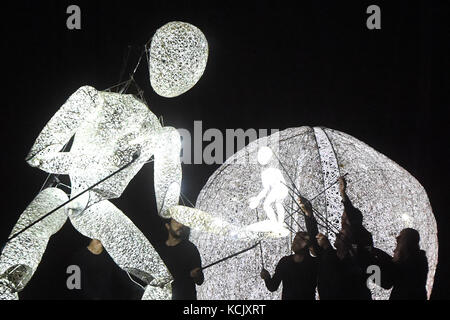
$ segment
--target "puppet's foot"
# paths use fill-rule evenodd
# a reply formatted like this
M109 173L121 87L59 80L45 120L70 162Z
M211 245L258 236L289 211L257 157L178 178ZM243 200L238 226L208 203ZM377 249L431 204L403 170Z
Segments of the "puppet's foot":
M163 287L150 285L146 286L145 291L142 297L142 300L171 300L172 298L172 292L171 281L164 286Z
M289 234L290 233L285 224L279 224L269 219L259 222L255 223L245 227L245 230L250 232L261 233L265 234L265 237L272 238L279 238L288 236Z
M11 284L5 279L0 279L0 300L18 300L18 296L17 292L13 292L13 291L11 288Z

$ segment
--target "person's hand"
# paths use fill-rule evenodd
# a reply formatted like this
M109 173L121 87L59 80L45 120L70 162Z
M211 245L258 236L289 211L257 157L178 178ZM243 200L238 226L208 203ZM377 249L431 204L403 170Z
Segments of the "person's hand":
M306 199L302 197L299 197L298 201L301 209L308 217L311 217L312 215L312 206L310 202Z
M324 234L320 233L316 236L316 237L318 245L323 249L326 249L330 247L331 246L329 240Z
M260 275L263 280L267 280L271 278L270 274L267 270L263 268L260 274Z
M199 268L192 269L190 273L190 277L194 279L200 279L202 275L202 271L201 268L197 267Z

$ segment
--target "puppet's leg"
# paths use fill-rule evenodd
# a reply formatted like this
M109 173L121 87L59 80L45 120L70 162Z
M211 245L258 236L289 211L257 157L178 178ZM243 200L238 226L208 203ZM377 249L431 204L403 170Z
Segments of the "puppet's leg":
M34 273L38 265L45 250L50 237L58 231L63 225L67 217L63 207L8 242L5 246L0 257L0 299L18 299L17 293L23 289ZM57 207L68 200L68 196L61 190L56 188L47 188L37 195L37 196L25 210L19 218L10 235L10 237L21 231L26 227Z
M282 203L282 199L280 202L279 200L275 202L275 205L277 214L277 218L278 224L282 225L284 222L285 215L285 211Z
M264 201L263 207L266 214L269 220L275 223L277 222L277 217L272 207L276 200L276 196L272 193L274 192L269 192Z
M139 278L147 284L146 293L143 297L156 297L159 299L171 299L171 285L172 278L161 258L148 240L126 215L117 208L110 201L102 201L90 207L79 215L69 216L73 225L80 233L92 239L99 239L108 253L117 264L121 268Z

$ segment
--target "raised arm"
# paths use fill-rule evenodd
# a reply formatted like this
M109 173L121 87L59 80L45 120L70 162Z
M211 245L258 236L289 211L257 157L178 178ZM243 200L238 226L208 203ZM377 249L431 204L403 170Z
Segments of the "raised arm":
M95 88L87 86L83 86L70 96L68 100L63 105L55 114L42 130L26 158L28 164L50 173L61 174L65 174L69 170L71 156L67 153L60 152L63 147L75 133L77 129L81 124L92 112L96 105L100 103L100 96Z
M311 203L306 199L301 196L298 200L301 209L304 215L306 228L311 242L311 246L313 250L315 255L321 255L322 249L319 245L317 240L317 236L319 233L316 219L314 217Z
M340 191L344 208L344 212L342 222L342 229L347 229L352 246L354 246L356 251L366 250L370 251L373 247L373 241L372 236L370 232L364 228L363 223L363 215L361 211L353 205L346 193L346 181L342 176L339 181L340 183Z
M181 151L181 139L177 129L170 127L164 127L156 138L157 140L155 153L154 172L154 183L158 214L165 218L169 218L170 214L167 210L178 205L180 193L182 175L180 155Z
M349 198L346 193L347 184L345 179L342 176L339 180L339 189L342 200L342 202L344 206L344 210L346 214L347 218L350 222L363 216L360 210L355 207L354 206Z

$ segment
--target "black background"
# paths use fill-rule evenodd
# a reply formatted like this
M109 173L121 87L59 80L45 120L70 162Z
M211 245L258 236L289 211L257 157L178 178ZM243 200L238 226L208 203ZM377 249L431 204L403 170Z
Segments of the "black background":
M203 120L203 128L234 129L284 128L319 125L343 131L367 143L409 171L427 190L439 228L439 261L432 298L447 300L450 296L449 261L450 219L445 205L447 200L447 144L449 69L447 45L450 35L446 20L450 12L441 1L304 1L297 3L282 2L264 3L260 1L234 3L151 1L50 1L19 1L3 6L1 21L4 80L1 113L2 154L1 158L2 208L0 215L0 239L6 239L17 218L36 195L46 177L45 173L27 166L24 159L43 126L77 88L88 84L101 90L118 83L122 70L128 75L135 65L142 47L159 27L168 22L177 20L191 23L200 28L208 39L210 51L208 64L204 76L194 88L180 97L168 99L157 96L150 87L146 61L139 68L135 78L143 89L150 108L157 116L164 115L164 124L193 131L194 120ZM64 258L87 241L68 223L50 241L39 268L21 295L22 299L65 298L56 288L66 280ZM156 213L153 191L153 168L151 164L143 168L119 199L112 201L154 242L164 237L163 225ZM182 192L193 202L217 165L184 165ZM66 8L72 4L80 5L82 14L82 30L71 31L66 28ZM366 8L372 4L380 5L382 14L382 30L366 29ZM125 69L123 64L130 47L130 55Z

